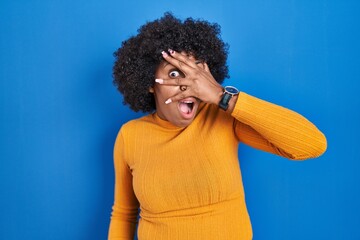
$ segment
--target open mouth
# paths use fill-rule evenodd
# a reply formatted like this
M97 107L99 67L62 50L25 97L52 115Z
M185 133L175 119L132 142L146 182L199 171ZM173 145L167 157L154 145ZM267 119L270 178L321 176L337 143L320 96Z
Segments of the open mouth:
M181 114L184 118L189 119L193 117L195 111L195 105L196 99L192 98L188 98L186 99L180 100L178 106L179 110Z
M180 111L184 113L189 114L192 112L194 106L194 102L189 100L184 100L186 101L180 101L179 103L179 107Z

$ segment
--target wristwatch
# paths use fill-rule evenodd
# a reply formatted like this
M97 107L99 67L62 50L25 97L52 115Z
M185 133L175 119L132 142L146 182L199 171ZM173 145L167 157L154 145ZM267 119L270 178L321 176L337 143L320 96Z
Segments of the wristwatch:
M221 99L219 103L219 107L225 111L227 110L229 106L229 102L232 97L238 94L239 94L239 90L236 88L232 86L225 86L224 89L224 91Z

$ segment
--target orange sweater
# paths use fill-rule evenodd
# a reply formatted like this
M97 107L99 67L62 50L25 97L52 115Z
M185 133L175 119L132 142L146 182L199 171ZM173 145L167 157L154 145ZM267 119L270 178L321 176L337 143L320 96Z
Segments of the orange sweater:
M243 93L239 94L237 102L231 115L221 110L216 105L201 104L198 114L189 127L179 128L159 118L156 113L129 122L122 126L114 146L115 182L115 198L109 232L109 240L122 239L133 239L136 229L138 210L140 206L140 217L138 231L138 240L212 240L245 240L252 239L252 228L246 207L242 180L238 158L238 143L242 142L256 148L292 159L306 159L320 156L326 150L326 140L324 135L309 121L295 112Z

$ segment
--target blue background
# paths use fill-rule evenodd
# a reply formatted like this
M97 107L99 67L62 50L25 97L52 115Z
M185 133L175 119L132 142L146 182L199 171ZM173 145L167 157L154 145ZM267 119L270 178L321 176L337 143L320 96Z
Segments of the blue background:
M222 27L222 37L230 46L229 63L231 77L224 84L238 86L242 91L295 110L314 122L328 137L328 150L321 158L302 162L295 162L241 146L241 164L248 208L253 224L254 240L313 239L360 239L360 188L358 143L360 115L359 109L360 1L343 0L215 1L99 1L2 0L0 4L0 187L0 239L81 239L106 239L113 196L113 183L114 179L112 153L113 143L118 130L123 123L141 115L131 112L128 107L122 105L122 98L112 84L113 53L125 39L136 33L137 28L148 20L154 20L170 9L180 19L191 16L219 23Z

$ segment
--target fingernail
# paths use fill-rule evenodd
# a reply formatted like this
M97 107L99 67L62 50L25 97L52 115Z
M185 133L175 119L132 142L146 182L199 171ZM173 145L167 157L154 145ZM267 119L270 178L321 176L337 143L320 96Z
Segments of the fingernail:
M161 79L155 79L155 83L156 82L160 84L163 84L163 81L165 80Z
M172 102L172 101L173 100L169 99L165 101L165 104L168 104Z
M161 52L163 57L167 57L169 55L164 51Z
M168 51L169 51L171 55L175 53L175 51L169 48Z

